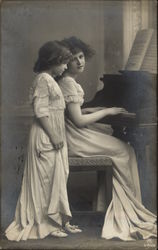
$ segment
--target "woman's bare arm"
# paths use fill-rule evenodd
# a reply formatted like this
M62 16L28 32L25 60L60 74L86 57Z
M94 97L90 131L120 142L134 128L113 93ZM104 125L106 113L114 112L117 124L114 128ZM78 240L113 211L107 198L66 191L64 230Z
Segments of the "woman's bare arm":
M87 125L95 122L101 119L106 116L111 115L115 115L123 113L127 113L127 111L125 109L116 107L102 109L93 113L87 114L82 114L82 111L79 103L69 103L67 107L68 107L68 111L69 117L76 126L81 128Z
M103 107L97 106L99 107L94 107L82 108L81 111L82 109L82 114L87 114L95 112L106 108L107 107Z

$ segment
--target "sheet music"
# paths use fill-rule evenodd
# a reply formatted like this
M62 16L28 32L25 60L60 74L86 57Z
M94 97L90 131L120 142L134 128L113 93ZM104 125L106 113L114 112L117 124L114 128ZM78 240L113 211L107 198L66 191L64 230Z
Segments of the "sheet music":
M142 64L141 69L141 70L148 71L152 73L156 73L157 71L157 39L156 32L154 32L153 36L152 36L150 44L148 48Z
M153 32L153 29L144 29L146 30L142 30L138 31L138 32L135 39L130 53L129 58L126 65L125 70L140 70L142 64L147 50L149 46Z

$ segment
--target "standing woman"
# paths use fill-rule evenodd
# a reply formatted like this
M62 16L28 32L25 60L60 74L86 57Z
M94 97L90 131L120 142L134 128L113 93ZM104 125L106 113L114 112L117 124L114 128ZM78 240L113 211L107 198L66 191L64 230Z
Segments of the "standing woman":
M28 150L26 158L21 190L16 208L14 221L11 224L6 230L5 234L8 239L17 241L31 239L42 239L48 235L59 237L66 237L67 233L63 231L62 227L71 217L67 194L67 179L69 171L67 151L67 146L65 138L65 127L64 116L65 102L61 91L54 77L61 75L66 68L71 56L72 56L69 50L62 46L60 42L56 41L49 41L40 48L37 60L34 67L34 72L37 74L33 83L32 89L30 94L35 117L31 128L28 145Z
M92 56L93 52L89 46L79 39L75 37L71 37L62 41L65 46L70 50L73 55L73 59L69 62L68 67L59 81L59 85L63 93L67 107L66 110L66 131L69 155L83 157L104 155L111 158L113 162L113 173L112 196L112 200L106 212L104 224L102 231L102 237L107 239L118 238L126 241L140 239L146 239L150 237L156 237L156 216L149 211L142 205L137 164L135 154L133 148L129 145L112 136L110 129L106 132L100 131L92 128L94 123L106 116L127 113L125 109L113 107L111 108L94 109L92 113L86 114L80 109L84 101L84 94L83 90L76 80L78 75L84 71L86 60Z

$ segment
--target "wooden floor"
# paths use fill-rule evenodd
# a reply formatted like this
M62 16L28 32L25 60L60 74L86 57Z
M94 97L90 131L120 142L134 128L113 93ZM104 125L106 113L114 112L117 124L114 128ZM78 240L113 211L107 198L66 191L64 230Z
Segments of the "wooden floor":
M29 240L21 242L11 242L4 238L0 242L0 249L37 249L41 250L50 249L54 250L57 249L63 250L62 249L72 250L70 249L91 250L95 249L100 250L140 250L156 250L157 242L155 239L145 240L141 240L129 242L125 242L118 240L105 240L100 237L103 220L103 215L101 214L85 213L87 214L81 213L77 213L73 215L73 223L77 223L83 229L82 233L75 234L71 234L66 238L56 238L49 236L42 240Z

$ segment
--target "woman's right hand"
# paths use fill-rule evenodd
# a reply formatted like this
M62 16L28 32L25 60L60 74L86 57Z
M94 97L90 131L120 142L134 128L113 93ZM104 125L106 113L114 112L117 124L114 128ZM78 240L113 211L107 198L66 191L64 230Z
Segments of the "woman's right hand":
M52 144L55 150L59 150L59 149L63 148L64 144L65 143L61 140L62 139L57 136L53 136L55 137L50 138Z
M105 110L108 114L109 115L125 114L126 113L127 115L128 111L126 109L118 107L113 107L109 108L105 109Z

